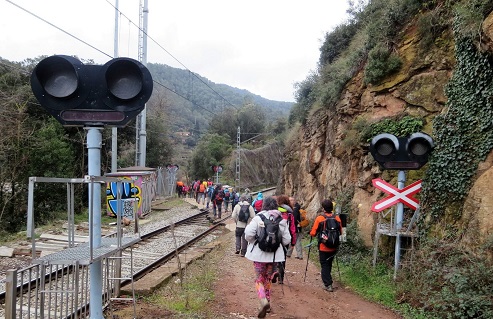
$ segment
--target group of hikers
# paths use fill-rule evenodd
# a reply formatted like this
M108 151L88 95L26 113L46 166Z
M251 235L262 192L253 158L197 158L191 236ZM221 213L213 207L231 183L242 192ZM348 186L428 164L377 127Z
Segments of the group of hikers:
M239 201L239 194L231 187L221 185L223 184L218 183L214 185L211 179L204 180L196 179L189 186L181 181L178 181L176 185L177 193L179 197L188 198L194 198L197 204L205 205L207 209L212 206L214 214L214 218L221 218L223 210L225 213L231 208L232 210Z
M231 217L236 222L235 237L235 253L252 261L256 276L255 281L256 290L260 303L258 318L264 318L271 309L271 283L284 284L286 264L286 259L296 251L296 259L303 259L302 239L303 229L308 227L310 223L305 212L295 198L286 195L270 196L263 198L263 193L258 193L256 199L252 200L248 194L242 194L237 205L234 206ZM311 246L313 238L316 237L318 246L321 269L321 276L325 291L333 292L333 282L331 274L333 260L338 250L339 244L339 238L343 230L340 217L333 213L334 204L331 200L325 199L320 204L323 209L323 213L316 217L309 232L311 238L309 246Z
M196 180L188 186L183 184L177 186L179 196L194 198L198 204L204 204L208 209L211 205L214 217L221 219L223 210L227 213L230 203L232 211L231 218L236 222L235 235L235 253L253 262L255 273L255 287L260 303L258 318L264 318L271 309L271 287L272 283L284 284L286 264L286 260L295 252L295 258L302 260L303 256L302 239L304 231L310 224L306 212L293 196L281 195L264 197L262 192L257 193L254 200L250 194L249 190L240 195L234 189L219 183L214 185L210 179L206 181ZM323 289L329 292L333 292L332 264L339 247L339 238L343 230L340 217L333 212L335 203L328 199L324 199L320 204L323 212L316 217L309 232L311 238L308 248L315 244L313 238L317 239L322 281L324 285Z

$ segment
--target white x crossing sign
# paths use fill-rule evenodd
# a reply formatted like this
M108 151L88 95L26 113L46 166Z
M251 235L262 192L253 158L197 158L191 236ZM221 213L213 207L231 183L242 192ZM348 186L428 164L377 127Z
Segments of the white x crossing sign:
M422 186L422 180L419 180L402 189L399 189L379 178L372 180L373 186L381 190L390 195L378 201L372 205L371 210L375 212L379 212L387 208L400 202L413 209L416 210L419 205L419 201L412 196L419 192Z

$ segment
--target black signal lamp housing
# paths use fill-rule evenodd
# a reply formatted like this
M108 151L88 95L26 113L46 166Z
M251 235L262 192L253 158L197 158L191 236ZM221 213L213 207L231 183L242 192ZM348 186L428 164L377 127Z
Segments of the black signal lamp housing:
M432 138L428 135L424 133L418 132L419 133L414 133L407 137L397 137L388 133L383 133L378 135L373 138L370 144L370 151L375 160L385 169L394 170L417 170L426 164L434 146Z
M31 75L31 87L34 94L42 106L64 126L99 126L103 125L123 127L143 110L152 93L153 87L153 81L149 71L144 65L137 61L129 58L119 58L113 59L103 65L85 65L74 57L62 55L56 55L44 59L38 63Z

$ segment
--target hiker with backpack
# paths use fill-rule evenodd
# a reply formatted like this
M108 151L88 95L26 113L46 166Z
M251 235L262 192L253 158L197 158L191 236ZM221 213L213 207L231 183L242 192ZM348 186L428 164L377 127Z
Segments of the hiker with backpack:
M290 201L288 195L277 195L278 209L282 213L282 218L286 220L288 225L288 229L290 233L291 237L291 242L283 247L285 257L287 257L287 252L289 245L294 246L296 242L296 226L293 213L293 209L290 205ZM286 267L286 261L282 261L276 265L272 280L274 283L277 281L277 277L279 277L279 284L284 284L285 271Z
M321 203L322 208L324 209L324 213L316 218L309 234L313 237L317 236L318 240L319 257L321 268L321 275L325 290L330 292L334 291L332 286L333 282L331 274L333 260L337 254L340 242L339 241L339 237L342 232L342 223L340 218L338 215L334 215L333 210L333 204L331 200L324 199Z
M255 215L254 209L250 205L250 203L246 200L248 199L246 194L241 194L239 203L234 207L231 217L236 223L235 236L236 237L235 244L236 249L235 254L239 254L241 251L241 256L244 257L246 253L248 243L245 238L244 234L245 228L250 221Z
M296 249L296 259L302 260L303 258L302 241L302 237L303 225L307 226L309 222L305 224L302 220L302 217L300 212L301 208L300 204L296 200L294 197L289 197L290 203L293 208L293 212L294 220L296 228L296 241L294 246L291 244L287 251L287 257L291 257L294 249ZM305 219L306 221L306 216Z
M197 203L200 204L204 204L205 206L205 201L206 185L201 181L199 181L198 188Z
M222 189L222 184L217 184L213 192L212 196L213 210L214 218L221 218L222 206L224 199L224 192Z
M256 214L262 210L263 202L263 196L262 192L258 192L257 197L252 203L252 207L254 208Z
M214 191L214 188L212 184L208 186L206 192L206 208L209 209L209 204L210 204L212 200L212 196Z
M226 187L224 190L224 212L227 212L228 210L229 205L232 201L231 198L231 194L230 189ZM231 206L233 210L233 206L231 204Z
M238 204L240 200L239 197L239 193L238 191L233 189L232 195L233 207L234 207ZM246 201L248 201L248 196L249 195L245 194L246 198ZM250 202L249 203L250 205Z
M261 306L258 314L258 318L264 318L267 312L270 312L271 290L271 280L273 272L274 263L285 261L285 256L283 246L288 245L291 241L291 237L286 220L282 218L281 213L277 210L278 206L277 201L272 197L266 197L263 201L262 209L250 222L245 229L245 238L248 243L247 251L245 257L253 262L255 273L256 274L255 283L256 290Z

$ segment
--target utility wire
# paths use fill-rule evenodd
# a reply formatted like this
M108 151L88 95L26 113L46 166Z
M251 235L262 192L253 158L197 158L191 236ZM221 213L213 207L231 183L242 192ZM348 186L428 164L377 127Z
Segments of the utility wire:
M233 104L212 88L209 84L204 81L187 67L179 60L159 43L153 38L147 34L147 32L142 29L123 13L110 2L107 0L105 1L109 4L123 16L131 23L141 31L159 47L164 51L182 66L187 70L192 73L193 76L195 77L210 89L222 99L231 106L237 109L239 108Z
M8 2L13 5L29 14L46 23L62 32L75 39L81 42L99 52L111 58L113 58L114 57L83 40L68 32L57 26L46 20L35 14L24 8L9 0L5 0Z
M103 54L113 59L113 56L101 50L85 41L74 35L68 32L48 21L35 14L24 8L9 0L6 1L20 9L31 15L44 22L75 39L86 45ZM153 82L166 89L172 92L182 98L203 109L216 116L217 114L210 110L202 106L195 103L189 99L180 94L174 90L169 88L163 84L153 79ZM220 96L220 95L216 92L209 86L208 87L213 91ZM135 25L130 19L128 21ZM120 13L128 19L124 14L120 12Z
M217 116L217 114L210 110L198 104L197 104L186 97L184 96L172 89L167 87L163 84L154 80L153 81L153 82L166 89L181 97L186 100L190 102L194 105L200 108L201 108L215 116Z

